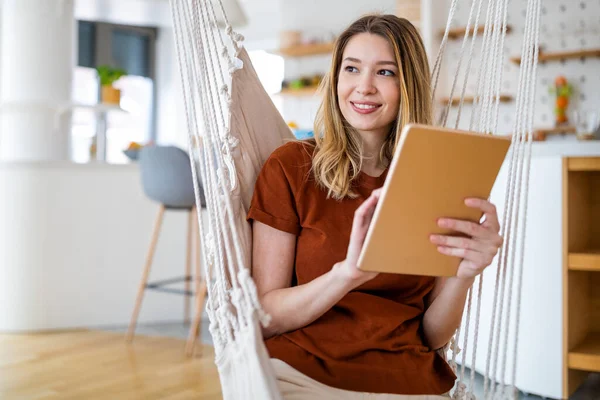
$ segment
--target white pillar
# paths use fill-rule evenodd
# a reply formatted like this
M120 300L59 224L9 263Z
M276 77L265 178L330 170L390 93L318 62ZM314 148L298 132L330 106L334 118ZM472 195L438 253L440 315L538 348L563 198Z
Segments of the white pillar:
M0 161L28 160L29 161L69 159L70 149L70 112L60 113L70 103L73 73L75 62L75 35L74 0L4 0L0 24L0 89Z

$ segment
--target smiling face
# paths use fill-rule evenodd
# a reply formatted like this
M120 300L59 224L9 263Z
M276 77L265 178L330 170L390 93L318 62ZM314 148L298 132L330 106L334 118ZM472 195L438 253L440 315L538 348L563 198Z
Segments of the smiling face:
M343 52L339 74L337 88L338 101L341 112L346 121L364 138L375 135L382 139L388 135L399 113L400 95L399 70L392 46L386 39L379 35L368 33L360 33L352 37L348 42Z
M376 173L391 160L398 144L403 127L409 123L432 124L433 120L429 64L426 51L418 30L410 21L392 14L373 14L364 16L353 22L340 34L335 42L329 71L323 79L323 98L316 115L314 126L316 150L312 161L316 183L328 191L328 196L339 200L354 195L353 182L364 166Z

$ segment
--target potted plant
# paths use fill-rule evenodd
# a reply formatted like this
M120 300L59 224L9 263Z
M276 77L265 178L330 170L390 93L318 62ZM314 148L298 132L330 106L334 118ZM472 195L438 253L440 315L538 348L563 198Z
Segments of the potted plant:
M125 70L111 67L106 65L103 65L96 68L101 84L101 99L102 103L115 104L120 104L121 91L113 86L113 83L128 73Z

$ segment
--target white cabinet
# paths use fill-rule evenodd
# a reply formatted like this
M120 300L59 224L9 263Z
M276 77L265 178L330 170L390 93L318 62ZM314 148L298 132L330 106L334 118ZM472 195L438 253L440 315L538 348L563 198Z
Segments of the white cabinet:
M521 213L518 220L526 222L525 250L523 266L522 295L520 303L516 382L518 389L524 392L555 399L564 398L563 394L566 390L563 375L566 365L564 344L563 293L563 158L567 156L600 155L600 143L571 142L534 144L534 151L531 163L527 213L526 217ZM493 360L497 358L496 376L505 378L505 383L511 383L512 369L514 361L514 347L516 342L515 321L517 306L516 285L510 301L511 319L507 343L505 348L505 321L503 317L499 355L494 358L495 344L490 346L490 325L492 316L498 258L494 262L484 273L481 309L475 370L480 373L494 370ZM497 205L501 222L505 207L505 198L508 169L508 162L504 165L490 198ZM472 366L474 327L474 319L470 323L469 342L465 350L467 368ZM504 316L509 305L507 285L502 303ZM502 369L504 348L508 350L504 376ZM463 347L464 333L466 328L463 322L459 347ZM492 363L488 369L487 353L492 352ZM472 305L472 315L475 316L475 296ZM457 360L460 365L463 356L461 352ZM518 265L513 261L508 263L509 267ZM505 240L511 240L505 232Z

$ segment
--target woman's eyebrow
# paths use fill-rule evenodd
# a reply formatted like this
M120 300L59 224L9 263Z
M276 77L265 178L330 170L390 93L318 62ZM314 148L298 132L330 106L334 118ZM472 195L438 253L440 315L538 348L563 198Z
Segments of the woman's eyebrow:
M375 63L377 64L375 65L391 65L397 67L397 65L395 61L379 61ZM348 57L343 60L357 63L361 63L361 60L353 57Z

